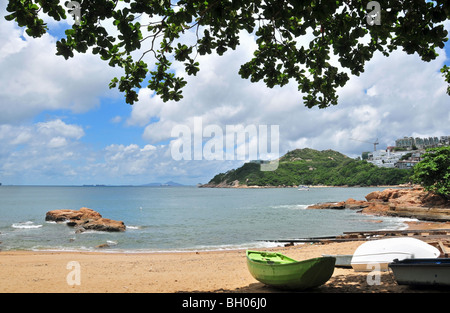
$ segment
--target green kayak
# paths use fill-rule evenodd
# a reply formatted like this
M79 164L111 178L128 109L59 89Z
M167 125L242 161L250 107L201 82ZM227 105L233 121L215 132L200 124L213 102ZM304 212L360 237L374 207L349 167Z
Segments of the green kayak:
M302 261L297 261L279 253L255 251L247 250L247 266L252 276L257 280L267 285L281 289L298 290L303 290L319 286L323 284L329 280L333 273L336 259L333 257L321 257L309 259Z

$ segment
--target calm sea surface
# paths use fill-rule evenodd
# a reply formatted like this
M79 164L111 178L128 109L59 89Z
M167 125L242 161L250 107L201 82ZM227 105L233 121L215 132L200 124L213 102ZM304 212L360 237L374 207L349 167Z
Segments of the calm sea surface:
M346 231L353 231L403 228L405 219L366 216L351 210L305 210L308 205L320 202L341 201L350 198L363 200L365 195L378 188L313 188L308 191L300 191L294 188L272 189L218 189L187 187L54 187L32 186L0 186L0 250L71 250L88 251L95 250L97 245L108 243L110 247L106 250L134 252L149 251L179 251L245 248L261 248L275 245L261 240L274 239L287 239L334 235L338 235ZM45 222L46 211L58 209L76 209L87 207L100 212L103 217L123 221L127 227L126 232L115 233L90 231L75 235L74 229L62 223Z

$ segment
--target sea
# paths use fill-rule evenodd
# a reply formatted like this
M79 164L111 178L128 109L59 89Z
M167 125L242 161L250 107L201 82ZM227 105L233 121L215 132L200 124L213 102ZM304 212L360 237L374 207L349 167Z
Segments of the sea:
M361 214L354 210L307 210L308 205L324 202L337 202L351 198L362 201L367 193L384 188L311 188L307 191L290 188L237 189L231 188L199 188L195 186L172 187L168 186L155 187L113 186L0 186L0 250L71 251L136 252L175 252L238 249L262 249L282 245L272 240L293 239L340 235L348 231L386 230L406 228L405 218L372 216ZM45 222L46 211L61 209L77 210L85 206L97 211L105 218L123 221L126 226L125 232L109 232L89 231L78 233L64 223ZM100 251L97 246L106 244Z

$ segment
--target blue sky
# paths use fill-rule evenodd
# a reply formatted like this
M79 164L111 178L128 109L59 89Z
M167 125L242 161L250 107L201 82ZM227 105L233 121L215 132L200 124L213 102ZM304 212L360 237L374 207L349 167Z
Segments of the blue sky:
M394 144L397 138L405 136L435 136L450 135L450 98L445 92L447 87L439 71L443 64L449 64L450 48L449 43L435 61L427 63L421 61L417 55L409 55L397 50L388 58L377 54L360 77L352 77L348 84L339 91L340 105L323 110L304 108L295 83L279 88L268 89L263 83L252 83L239 77L239 66L250 59L255 48L255 42L251 35L242 32L240 46L221 57L212 55L199 58L201 69L197 77L187 77L188 83L182 101L165 103L146 88L139 90L140 101L132 106L125 103L123 95L108 86L110 80L121 73L91 54L78 54L68 61L55 55L55 41L70 24L47 21L51 31L39 39L31 39L15 24L4 20L6 3L0 4L0 139L0 183L7 184L65 185L70 184L141 184L156 182L176 181L185 184L207 183L215 174L240 166L244 161L233 158L221 160L175 160L172 149L178 141L171 133L177 125L184 125L194 133L194 119L201 119L204 128L213 124L223 131L230 125L256 126L279 125L278 151L280 155L297 148L333 149L355 158L374 146L361 141L371 142L378 138L380 150ZM175 63L174 70L177 75L183 75L180 66ZM268 153L260 158L272 158L273 154ZM250 150L256 142L250 140Z

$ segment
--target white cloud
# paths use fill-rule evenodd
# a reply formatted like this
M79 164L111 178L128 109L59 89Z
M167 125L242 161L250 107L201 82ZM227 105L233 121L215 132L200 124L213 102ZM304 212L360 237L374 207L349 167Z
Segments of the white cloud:
M151 145L147 145L142 148L135 144L125 145L119 145L113 144L105 148L105 166L110 169L115 176L122 177L145 174L149 175L153 169L155 159L157 158L156 147Z
M84 131L80 126L67 124L58 118L57 120L42 122L27 126L0 125L0 139L4 144L11 145L21 145L25 144L35 146L45 145L47 143L53 141L55 143L70 140L77 140L85 135Z
M66 138L62 137L54 137L48 142L47 146L50 148L58 148L63 147L67 145L67 141Z
M83 129L78 126L74 125L69 125L65 123L62 120L58 119L51 121L47 122L43 122L37 123L37 132L45 136L53 136L56 134L66 137L70 138L79 139L85 135Z
M117 116L113 117L110 121L111 123L116 124L121 122L122 121L122 117L120 116Z
M36 124L16 126L12 125L0 125L0 177L5 178L15 183L20 183L24 180L31 181L38 184L48 182L49 177L59 179L67 173L75 171L72 167L78 160L83 158L82 150L79 141L85 134L83 129L77 125L70 125L60 120L55 120Z
M75 57L66 61L62 56L56 56L56 39L49 34L45 34L40 38L34 39L28 36L22 28L17 27L15 22L6 21L3 17L6 13L5 8L6 3L2 3L0 10L0 69L0 83L1 87L0 92L0 123L19 123L25 120L32 118L37 114L45 110L67 109L76 113L85 112L99 105L99 96L105 96L108 90L108 83L117 71L108 67L106 63L100 60L95 56L88 54L80 54L76 53Z
M10 23L6 23L3 21L1 21L0 24L3 27L0 27L0 37L2 44L0 47L0 63L9 56L15 54L19 52L26 47L26 41L21 38L23 31L14 27L14 24ZM3 20L3 14L2 17Z

